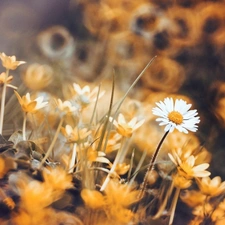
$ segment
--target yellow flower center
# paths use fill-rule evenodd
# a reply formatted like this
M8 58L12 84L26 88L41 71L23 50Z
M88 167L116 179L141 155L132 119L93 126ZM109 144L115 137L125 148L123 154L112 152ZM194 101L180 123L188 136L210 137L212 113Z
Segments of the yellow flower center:
M176 111L173 111L168 114L168 119L174 123L178 125L182 123L183 122L183 118L182 114Z

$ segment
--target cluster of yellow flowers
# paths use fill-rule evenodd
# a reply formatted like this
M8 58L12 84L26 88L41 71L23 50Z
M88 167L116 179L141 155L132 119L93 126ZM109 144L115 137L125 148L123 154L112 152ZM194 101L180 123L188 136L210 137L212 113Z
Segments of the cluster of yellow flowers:
M198 146L192 147L183 145L169 148L164 154L167 158L168 166L157 161L160 156L160 151L168 138L174 134L178 137L183 133L188 136L190 132L196 132L200 121L197 110L190 109L192 105L185 100L168 97L151 105L147 105L147 113L140 113L141 103L132 100L123 108L123 103L127 93L118 103L110 102L107 110L102 114L98 114L99 103L104 97L105 91L101 91L100 86L92 89L88 84L82 87L75 82L69 88L72 92L68 98L61 99L49 94L36 91L21 96L19 92L15 91L15 95L21 107L24 117L22 125L22 134L18 130L6 141L1 135L4 146L0 154L0 182L7 182L7 187L0 186L0 201L9 211L9 222L18 225L55 224L101 225L105 224L109 225L115 223L119 225L144 223L148 223L148 218L156 219L166 215L169 221L169 225L173 224L176 206L179 198L192 208L193 219L188 224L200 224L208 220L212 221L216 224L222 224L225 211L223 195L225 190L225 184L218 176L211 179L208 169L211 156L205 148ZM149 161L145 149L135 148L136 132L141 130L144 125L150 122L155 123L155 127L147 127L149 131L157 126L163 135ZM6 73L1 74L4 93L12 78L9 74L9 69L14 69L25 62L16 61L16 57L8 57L4 53L0 55L3 65L6 69ZM159 179L169 180L169 187L167 191ZM159 203L151 212L152 204L158 199ZM2 102L1 115L4 115L4 102L2 93ZM164 134L160 126L165 126ZM146 139L148 134L143 132ZM157 187L157 194L153 194ZM39 68L41 75L43 70ZM1 126L3 130L3 118ZM159 134L155 137L159 140ZM146 171L144 177L142 171ZM0 222L8 221L3 219ZM152 116L148 115L152 112Z

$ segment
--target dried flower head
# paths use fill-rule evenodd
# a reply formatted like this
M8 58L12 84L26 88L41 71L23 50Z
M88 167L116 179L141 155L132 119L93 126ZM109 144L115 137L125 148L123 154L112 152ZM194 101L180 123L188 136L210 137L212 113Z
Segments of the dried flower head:
M27 62L21 61L16 61L16 57L14 56L8 56L3 52L4 53L0 53L0 58L2 62L3 67L5 67L7 69L11 70L15 70L18 66L23 64Z
M123 115L123 114L120 113L118 117L118 121L115 120L111 117L109 118L110 122L114 122L113 123L116 128L117 132L121 135L125 137L131 137L134 131L140 127L144 122L145 120L143 119L138 122L137 119L137 117L135 117L131 120L128 123L125 119Z
M19 102L21 106L23 111L27 113L29 112L30 113L35 113L40 109L44 107L48 104L48 102L44 102L44 97L42 96L35 98L37 99L32 100L30 94L31 93L28 93L25 95L21 97L18 92L14 91Z
M192 105L181 99L177 99L174 104L174 100L171 98L165 98L163 102L161 101L156 103L157 107L153 108L152 110L153 114L160 117L155 120L159 122L160 122L159 126L164 125L166 125L165 130L165 131L169 131L172 132L175 128L181 132L188 133L188 130L194 132L198 131L197 130L197 126L196 124L200 122L198 115L197 110L188 110L190 109Z
M37 91L37 90L41 90L46 87L52 82L53 78L53 71L51 67L47 65L42 65L35 63L33 64L32 64L27 68L26 72L23 77L23 80L26 86L31 89Z

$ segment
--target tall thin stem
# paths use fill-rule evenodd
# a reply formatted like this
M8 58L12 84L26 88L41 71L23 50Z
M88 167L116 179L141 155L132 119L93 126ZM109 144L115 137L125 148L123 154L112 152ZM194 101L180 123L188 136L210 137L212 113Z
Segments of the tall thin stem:
M2 136L3 128L4 114L5 102L6 94L7 80L9 73L9 69L7 69L6 72L5 81L4 81L2 93L1 104L0 120L0 133Z
M170 216L169 225L172 225L174 219L175 211L178 199L180 192L180 188L177 188L175 192L175 193L172 203L172 207Z
M49 147L46 153L39 166L39 170L44 163L51 153L55 144L56 141L58 137L58 135L60 131L61 127L63 123L64 117L62 117L59 123L58 127L56 131L53 139L50 146Z
M104 191L107 185L110 180L110 177L111 175L115 170L120 158L122 153L123 153L123 146L125 141L125 137L123 137L121 143L120 149L119 149L114 161L112 166L102 186L101 187L100 191Z
M73 173L74 167L76 160L77 143L74 143L71 150L71 157L69 162L69 166L68 169L69 169L68 173Z
M26 141L26 122L27 118L27 114L25 111L24 115L23 124L22 132L23 136L23 140Z
M144 193L146 189L148 177L151 172L154 168L157 157L160 151L160 149L163 143L169 132L170 131L167 131L162 138L157 147L151 159L150 163L148 167L142 184L141 183L141 188L140 192L138 196L138 199L141 199L144 195Z

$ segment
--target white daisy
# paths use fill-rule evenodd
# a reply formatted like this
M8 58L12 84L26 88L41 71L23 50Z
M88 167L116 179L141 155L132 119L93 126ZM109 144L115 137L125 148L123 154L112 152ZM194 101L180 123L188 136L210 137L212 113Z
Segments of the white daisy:
M161 101L156 103L157 107L153 108L152 110L153 114L160 117L155 120L159 122L159 126L166 125L165 129L166 133L167 131L172 132L175 128L181 132L188 133L188 130L194 132L196 132L198 127L196 124L200 122L200 119L199 119L197 110L188 110L190 109L192 105L181 99L177 99L174 104L174 102L172 98L165 98L163 102Z

